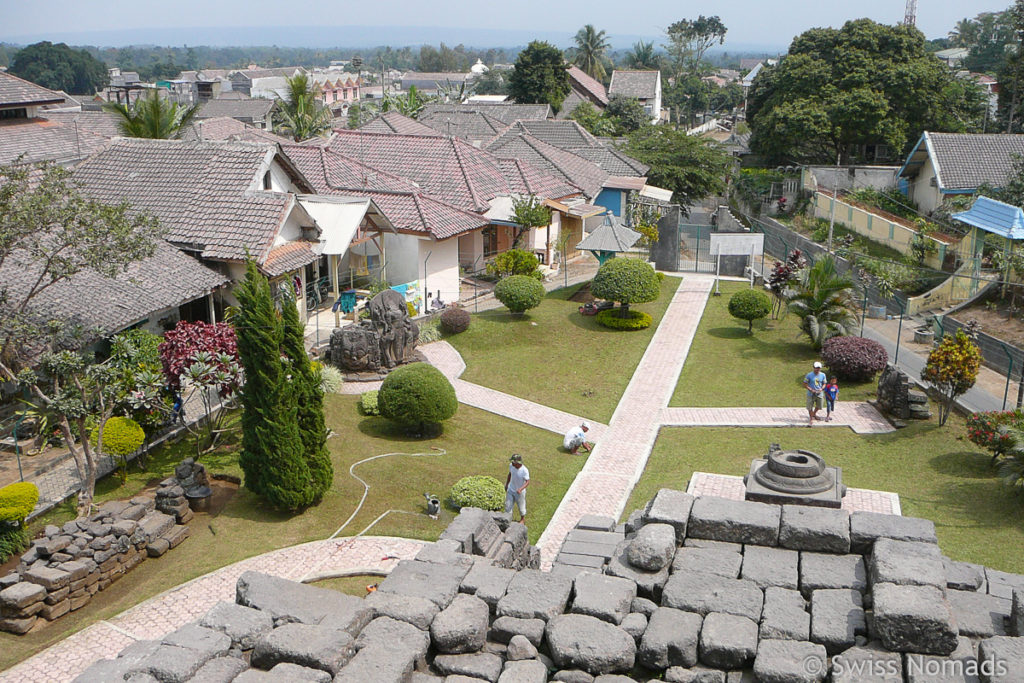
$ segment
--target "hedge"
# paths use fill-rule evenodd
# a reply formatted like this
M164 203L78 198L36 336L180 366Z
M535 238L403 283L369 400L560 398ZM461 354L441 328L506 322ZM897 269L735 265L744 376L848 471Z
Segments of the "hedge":
M449 494L449 501L454 508L473 507L491 511L499 511L504 508L505 496L505 488L499 480L490 476L477 475L462 478L453 485Z
M822 358L831 373L841 379L857 382L868 381L885 368L888 361L887 353L882 345L872 340L854 336L838 336L825 340L822 349Z
M18 482L0 488L0 523L16 522L20 524L32 511L38 502L39 492L35 484L28 482Z
M495 297L513 313L522 313L528 310L539 306L546 293L542 284L536 279L526 275L513 275L499 281L494 290Z
M605 309L597 313L595 317L597 323L608 328L619 330L636 330L645 329L651 326L653 320L650 315L641 311L631 310L627 310L627 317L622 317L620 309Z

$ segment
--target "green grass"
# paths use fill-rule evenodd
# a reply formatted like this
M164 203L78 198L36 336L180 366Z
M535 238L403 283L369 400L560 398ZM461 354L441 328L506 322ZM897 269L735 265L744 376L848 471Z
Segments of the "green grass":
M627 505L624 518L633 510L644 505L661 488L684 489L694 471L739 475L747 474L751 460L762 456L773 442L785 448L802 448L821 454L828 464L843 468L843 481L850 487L892 491L899 494L903 514L934 520L942 551L953 559L983 564L992 568L1017 573L1024 572L1024 527L1021 522L1024 511L1024 496L1002 484L989 464L990 456L967 441L963 419L955 415L941 429L935 421L916 422L896 432L880 435L858 435L844 428L799 429L669 428L662 429L646 468Z
M320 580L310 584L323 588L327 588L358 597L363 597L367 595L367 587L380 582L382 577L374 575L356 575Z
M579 289L574 287L550 292L540 306L517 319L503 309L475 314L468 331L446 338L463 355L467 368L462 379L601 422L608 422L679 284L679 278L666 277L662 283L659 301L632 307L651 314L655 323L650 328L639 331L616 331L598 325L594 318L578 314L579 303L567 300Z
M709 298L670 404L674 406L699 407L751 407L804 406L806 393L802 385L803 377L812 370L812 362L821 358L812 348L806 336L799 332L797 316L788 315L779 320L754 321L754 334L747 333L747 323L734 318L728 314L728 301L731 294L749 285L730 282L721 284L721 296ZM840 381L839 401L861 401L873 397L877 386L876 382L852 384Z
M455 480L470 474L490 474L504 482L511 452L522 452L533 479L528 495L530 543L535 543L576 474L585 462L585 457L560 454L561 436L463 405L437 438L413 439L383 418L358 415L356 396L329 395L325 407L327 425L339 434L327 439L335 469L334 484L320 505L295 516L274 512L246 490L241 488L218 515L198 514L190 524L193 537L161 558L144 562L80 610L26 636L0 635L0 669L6 668L97 620L109 618L144 600L191 579L240 560L272 550L331 536L353 511L363 489L348 473L349 465L372 455L393 452L432 452L431 446L447 449L447 454L430 457L395 456L366 463L355 470L372 487L366 504L342 535L355 535L390 508L414 514L390 513L367 533L374 535L390 535L434 540L457 513L444 506L438 521L425 516L425 491L444 497ZM193 454L185 441L149 457L147 471L131 471L126 486L119 487L115 476L98 485L97 502L130 496L170 475L180 458ZM211 472L239 473L233 444L228 443L220 453L201 458ZM46 523L62 523L75 515L69 503L36 522L35 529Z

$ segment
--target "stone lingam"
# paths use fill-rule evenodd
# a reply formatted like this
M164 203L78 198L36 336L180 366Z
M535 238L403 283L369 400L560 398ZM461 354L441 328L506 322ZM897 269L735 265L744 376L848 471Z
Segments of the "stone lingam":
M370 381L380 379L396 366L417 360L415 349L419 331L415 322L410 318L404 297L394 290L387 289L374 296L367 305L370 317L352 325L335 329L331 334L329 348L329 361L345 374L345 379L351 381Z
M847 489L842 482L842 468L827 466L821 456L807 450L782 450L778 444L772 444L768 453L763 458L752 461L749 473L743 478L746 487L745 500L782 504L798 504L834 508L840 508Z

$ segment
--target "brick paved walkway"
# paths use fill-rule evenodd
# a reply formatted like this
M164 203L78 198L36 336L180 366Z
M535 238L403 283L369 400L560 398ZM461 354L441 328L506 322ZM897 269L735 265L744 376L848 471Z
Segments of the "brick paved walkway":
M744 501L745 487L742 477L701 472L694 472L687 487L687 492L695 496L708 495ZM901 515L901 506L897 493L864 489L849 488L842 501L841 508L851 512L860 511Z
M158 638L201 616L220 600L234 601L237 578L246 570L255 570L294 580L302 578L315 567L317 577L389 572L399 560L413 558L425 542L391 537L361 537L320 541L282 549L244 560L181 585L136 606L110 620L96 623L27 660L0 674L0 683L28 683L69 681L98 659L111 657L135 640Z
M808 427L808 412L802 408L776 407L765 408L745 407L715 408L688 408L671 407L660 410L660 422L667 426L704 426L771 427ZM866 402L840 402L831 422L817 421L813 427L849 427L857 434L884 433L894 431L892 425L881 416L876 409Z

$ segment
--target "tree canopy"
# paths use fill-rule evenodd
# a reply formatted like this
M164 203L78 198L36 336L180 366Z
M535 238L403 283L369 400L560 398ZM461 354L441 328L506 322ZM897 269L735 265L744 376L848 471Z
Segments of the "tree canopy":
M726 180L732 169L732 160L728 153L715 143L696 136L689 136L683 131L676 130L668 126L645 126L628 136L628 141L623 151L651 167L648 176L650 183L656 186L672 190L674 199L684 210L706 196L724 192Z
M47 88L55 90L62 90L71 94L93 95L108 84L107 67L85 50L75 50L63 43L53 44L48 41L43 41L28 46L18 51L9 67L9 73Z
M684 19L673 23L666 31L668 41L664 46L668 52L672 75L677 77L683 74L694 74L698 73L705 54L715 43L723 44L727 29L718 16L707 17L701 15L695 20Z
M159 95L156 90L148 90L145 96L137 100L133 106L119 103L105 103L104 109L119 116L118 125L120 132L127 137L158 139L177 139L192 122L198 111L198 105L186 107Z
M509 79L509 94L515 102L548 104L557 111L571 88L565 63L561 51L549 43L542 41L533 41L519 55Z
M957 77L926 49L924 36L914 27L881 25L866 18L847 22L841 29L814 28L796 37L779 65L762 69L749 92L747 117L753 129L751 148L770 162L835 162L837 153L847 162L854 144L886 144L899 156L926 131L958 132L967 130L969 122L981 114L981 91Z

